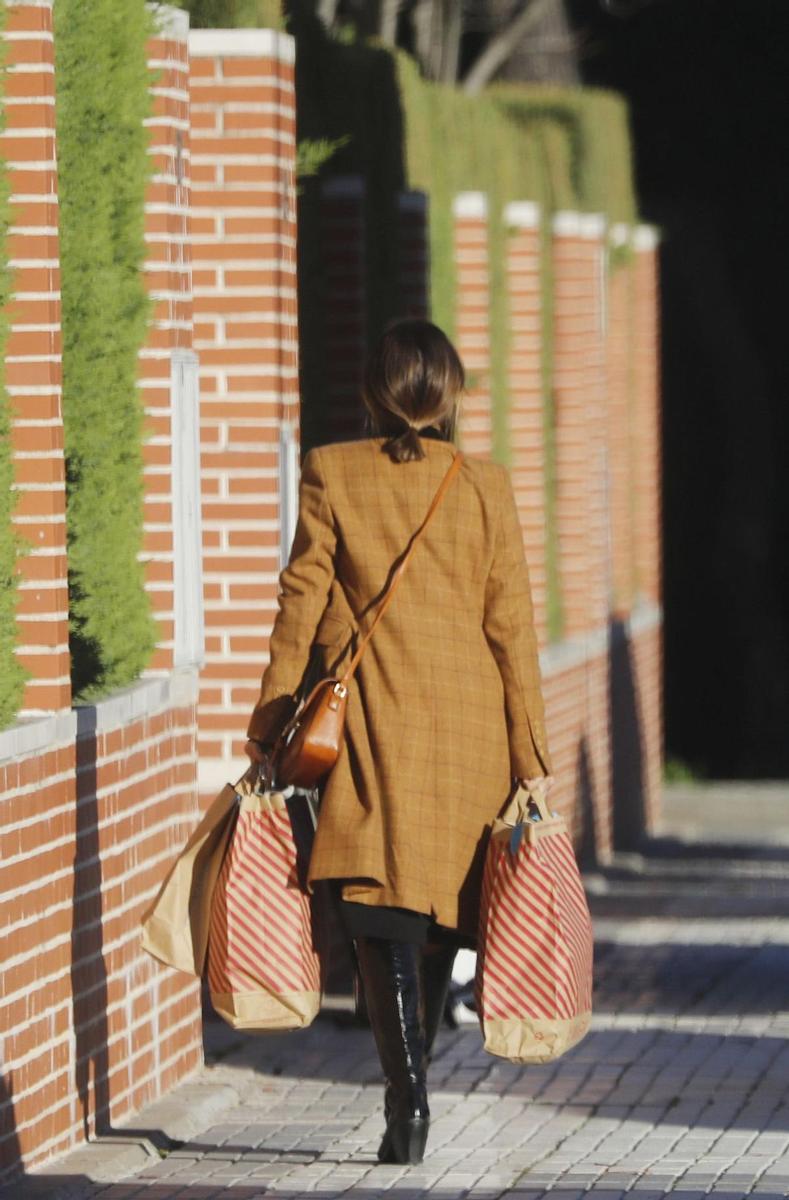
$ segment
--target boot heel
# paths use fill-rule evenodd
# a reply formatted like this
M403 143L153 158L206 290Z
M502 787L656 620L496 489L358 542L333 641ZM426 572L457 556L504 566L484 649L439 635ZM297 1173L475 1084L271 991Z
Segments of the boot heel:
M429 1127L429 1118L423 1117L415 1117L407 1120L393 1122L387 1130L390 1148L396 1162L403 1164L417 1165L423 1162Z

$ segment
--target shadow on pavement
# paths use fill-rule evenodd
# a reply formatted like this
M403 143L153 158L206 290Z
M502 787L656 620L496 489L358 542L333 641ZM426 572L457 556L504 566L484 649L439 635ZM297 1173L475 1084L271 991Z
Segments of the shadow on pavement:
M598 941L596 948L597 973L594 1008L598 1015L616 1013L664 1015L669 1018L688 1017L695 1018L750 1016L779 1013L785 1010L789 991L789 944L734 945L721 943L675 942L636 945L618 941Z
M634 663L630 632L622 619L613 618L609 625L609 712L611 744L611 792L613 800L613 843L618 850L637 850L647 825L644 734L637 671Z
M558 1104L569 1110L587 1109L590 1115L611 1115L629 1121L746 1131L789 1130L789 1106L785 1104L786 1079L789 1074L789 1043L784 1036L749 1035L738 1032L699 1032L673 1027L677 1018L665 1003L666 1021L654 1021L660 1009L646 991L643 1007L627 1006L625 1024L592 1029L581 1044L555 1063L524 1068L486 1054L475 1025L441 1037L431 1072L433 1088L445 1095L488 1094L493 1086L507 1096L522 1099L530 1112ZM324 1016L304 1034L257 1039L250 1035L237 1035L232 1059L261 1075L293 1077L378 1087L380 1080L370 1030L349 1027L345 1021ZM598 1021L616 1007L605 994L598 999ZM698 1011L690 1016L700 1022L706 1017ZM453 1080L454 1069L463 1069Z
M686 839L668 834L653 835L642 842L640 849L647 860L672 860L680 862L684 860L737 861L735 862L789 864L789 846L782 844L769 844L769 831L765 831L764 843L753 841L738 843L721 840L711 841Z
M687 842L667 835L643 840L638 853L619 854L587 875L586 882L593 917L620 917L623 922L652 916L670 922L677 919L714 920L763 918L772 919L782 918L789 910L789 847L753 844L747 846L727 845L714 842Z
M156 1184L141 1187L139 1193L133 1190L135 1181L111 1185L94 1184L95 1194L101 1200L129 1200L133 1196L142 1200L188 1200L193 1196L202 1200L206 1197L227 1196L229 1200L257 1200L266 1195L303 1200L303 1187L290 1189L287 1185L269 1189L265 1185L231 1184L219 1190L214 1186L209 1191L200 1185ZM544 1188L540 1186L530 1189L527 1178L511 1190L513 1197L549 1196L554 1200L579 1200L612 1197L612 1191ZM682 1189L662 1190L646 1185L640 1190L637 1186L626 1194L636 1200L642 1195L650 1200L703 1200L703 1194L697 1189ZM403 1176L396 1191L410 1196L429 1196L431 1200L458 1200L459 1187L427 1187L417 1183L407 1190L407 1176ZM41 1182L47 1184L51 1192L51 1200L66 1200L68 1192L58 1190L74 1183L71 1177L41 1176ZM358 1200L381 1200L382 1188L375 1187L352 1187L344 1193ZM20 1191L14 1195L0 1191L1 1200L50 1200L46 1190L38 1191ZM786 1200L785 1191L758 1190L747 1192L747 1200ZM746 1200L746 1196L742 1189L714 1192L715 1200ZM397 1168L381 1168L382 1186L390 1187ZM94 1192L74 1190L74 1197L89 1200ZM497 1194L504 1200L509 1193L503 1191ZM479 1187L487 1195L488 1191L482 1183ZM473 1197L475 1188L468 1193Z

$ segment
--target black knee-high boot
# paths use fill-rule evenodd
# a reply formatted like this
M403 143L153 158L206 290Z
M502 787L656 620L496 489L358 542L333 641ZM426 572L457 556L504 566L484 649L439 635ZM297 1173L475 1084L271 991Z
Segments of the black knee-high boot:
M356 938L355 943L369 1017L386 1081L385 1113L387 1125L378 1153L379 1161L417 1164L423 1159L429 1123L425 1073L425 1033L419 946L377 938Z
M430 1061L436 1036L444 1017L451 980L453 964L457 953L457 946L448 943L428 943L422 950L422 976L424 1003L425 1043L425 1054L428 1065Z

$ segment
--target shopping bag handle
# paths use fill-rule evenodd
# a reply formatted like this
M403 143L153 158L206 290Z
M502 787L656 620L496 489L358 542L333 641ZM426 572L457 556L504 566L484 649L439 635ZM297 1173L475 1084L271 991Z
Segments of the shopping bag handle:
M253 792L261 795L272 789L273 779L273 771L270 763L251 762L246 769L233 785L236 792L243 784L248 784ZM276 789L281 791L285 789Z
M501 819L508 824L517 825L530 820L529 806L533 804L539 815L539 820L548 821L553 818L543 794L533 792L520 781L502 813Z

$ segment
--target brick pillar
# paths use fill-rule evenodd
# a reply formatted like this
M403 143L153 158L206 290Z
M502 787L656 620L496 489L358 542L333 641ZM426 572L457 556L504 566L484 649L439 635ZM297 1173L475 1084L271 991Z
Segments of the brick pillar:
M204 580L206 647L200 702L201 789L210 792L233 771L243 767L244 730L256 696L277 604L281 525L280 463L288 458L298 422L298 367L296 285L294 42L288 35L264 30L194 30L190 36L191 70L193 247L195 346L200 358Z
M471 454L490 456L492 449L492 406L490 386L489 285L488 219L487 198L482 192L458 193L453 203L456 274L456 344L467 371L468 392L462 407L460 421L460 440L465 451Z
M633 367L632 323L633 269L628 257L619 262L612 260L608 275L608 289L606 347L607 402L610 499L612 612L620 615L629 611L633 600L635 576L634 572L633 493L634 407L632 401ZM619 224L611 228L609 259L628 246L631 232L628 226Z
M654 228L640 225L634 232L633 245L635 251L634 316L634 439L637 457L634 465L635 487L635 544L637 589L640 595L654 602L660 601L660 425L657 237Z
M173 514L173 362L192 355L192 299L189 215L190 194L189 145L189 91L188 14L175 8L161 7L156 10L157 33L148 46L148 59L152 74L153 114L146 123L151 133L150 152L154 168L145 203L146 279L154 304L153 321L140 358L140 374L145 402L144 483L144 557L146 561L146 583L158 625L158 643L149 668L153 671L171 668L174 663L174 633L175 587Z
M579 635L606 626L609 593L607 506L607 472L604 371L603 219L594 214L558 213L554 219L554 392L556 439L557 519L565 637Z
M360 176L337 176L325 180L321 192L321 238L325 293L324 334L325 338L324 357L326 376L325 410L321 422L323 441L330 442L354 439L361 435L364 419L360 396L363 369L367 346L365 215L365 183Z
M554 393L556 461L556 510L565 640L575 646L580 662L574 760L566 769L566 779L574 785L576 810L581 820L584 840L599 850L610 845L612 814L612 776L608 641L609 561L607 430L605 387L605 270L603 218L594 214L560 213L554 217L553 238L554 288Z
M8 311L9 333L5 363L5 378L12 408L15 481L20 494L14 515L14 527L31 549L20 563L19 624L19 656L30 674L23 698L23 715L68 708L71 700L68 642L68 614L62 410L60 296L52 22L52 4L46 1L28 4L7 0L7 19L3 35L7 56L5 87L6 126L0 142L9 177L11 214L8 244L13 289Z
M430 313L429 278L430 262L429 258L428 197L426 193L418 191L404 191L398 195L399 233L398 262L399 272L400 311L401 315L427 319Z
M540 255L540 206L530 202L515 202L506 206L504 218L509 234L507 249L507 276L510 318L510 353L509 368L511 472L523 533L526 556L529 564L536 625L540 642L544 644L548 637L545 480L545 403L542 374L542 333Z

